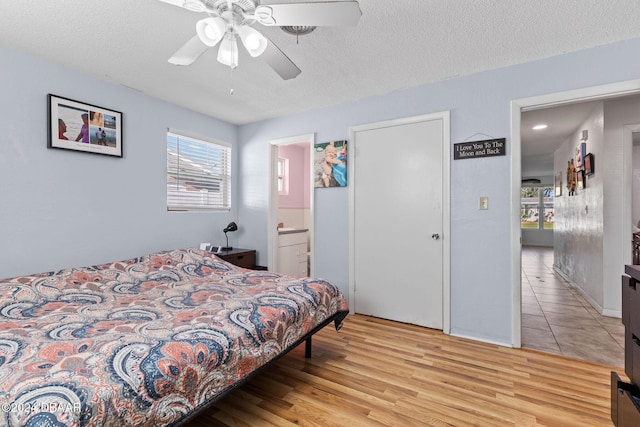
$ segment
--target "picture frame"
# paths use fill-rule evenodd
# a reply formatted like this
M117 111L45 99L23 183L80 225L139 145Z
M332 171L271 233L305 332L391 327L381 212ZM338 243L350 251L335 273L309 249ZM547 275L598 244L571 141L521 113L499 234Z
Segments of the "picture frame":
M63 149L119 157L123 157L123 116L121 112L66 98L49 93L47 97L48 117L48 148Z
M562 195L562 177L563 173L560 171L555 173L555 178L554 183L555 187L554 192L554 197L558 197Z
M323 142L314 144L314 188L347 187L347 140L334 140L336 141Z
M594 174L595 170L594 169L594 158L592 153L589 153L585 155L584 162L584 170L586 175L590 175Z
M575 163L576 169L583 169L584 165L584 159L586 151L586 144L585 142L581 142L576 146L575 159Z
M580 189L585 189L586 187L586 178L584 170L578 170L577 172L576 170L577 180L577 188Z

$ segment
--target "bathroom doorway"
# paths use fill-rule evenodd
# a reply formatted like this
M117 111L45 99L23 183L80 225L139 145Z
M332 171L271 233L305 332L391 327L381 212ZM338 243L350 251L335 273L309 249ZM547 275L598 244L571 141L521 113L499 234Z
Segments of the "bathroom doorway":
M313 276L313 205L314 195L312 169L313 148L315 140L314 134L307 134L270 141L270 194L268 243L269 247L268 270L298 276Z

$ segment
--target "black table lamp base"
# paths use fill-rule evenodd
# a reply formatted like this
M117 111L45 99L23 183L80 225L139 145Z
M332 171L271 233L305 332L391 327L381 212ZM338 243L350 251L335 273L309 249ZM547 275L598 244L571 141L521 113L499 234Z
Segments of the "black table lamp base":
M231 246L229 246L227 233L225 233L226 241L226 246L225 246L220 249L223 251L229 251L233 249Z

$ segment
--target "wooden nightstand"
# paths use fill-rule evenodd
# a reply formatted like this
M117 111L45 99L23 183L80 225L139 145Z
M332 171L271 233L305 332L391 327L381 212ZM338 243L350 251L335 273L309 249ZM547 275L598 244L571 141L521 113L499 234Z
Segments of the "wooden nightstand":
M226 261L240 267L251 269L262 269L258 266L256 266L256 250L250 249L234 248L228 251L223 250L219 253L216 253L217 256Z

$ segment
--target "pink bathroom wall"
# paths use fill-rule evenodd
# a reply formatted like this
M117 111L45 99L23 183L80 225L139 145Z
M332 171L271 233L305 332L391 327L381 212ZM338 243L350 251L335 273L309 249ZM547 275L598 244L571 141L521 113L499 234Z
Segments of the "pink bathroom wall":
M309 208L310 204L309 176L310 172L309 157L309 146L305 147L294 145L284 145L279 147L278 152L278 157L289 159L289 191L288 195L279 195L279 208L300 209Z

